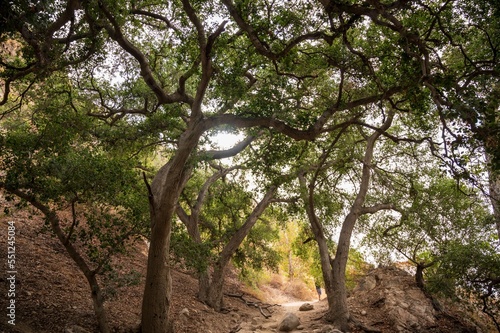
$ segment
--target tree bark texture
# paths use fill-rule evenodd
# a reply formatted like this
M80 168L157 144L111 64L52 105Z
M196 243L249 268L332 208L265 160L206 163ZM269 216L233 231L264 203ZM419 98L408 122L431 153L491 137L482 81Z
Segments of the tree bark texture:
M198 122L192 121L179 140L179 145L175 155L158 172L152 182L150 197L151 233L145 287L142 308L141 324L143 333L168 333L173 332L172 320L169 315L171 300L171 280L169 264L169 252L172 221L180 194L189 176L188 159L198 143L199 138L203 130Z
M345 274L353 229L359 216L368 212L373 213L373 211L368 209L364 211L364 205L369 186L371 175L371 165L373 158L373 154L376 142L380 135L390 127L395 113L391 112L380 129L376 131L368 138L363 163L360 186L357 194L348 214L344 219L338 241L338 245L335 257L332 264L332 287L334 295L333 300L333 306L330 305L325 317L328 321L332 322L335 327L343 331L349 331L349 322L350 316L347 304L347 293L345 285L346 278Z

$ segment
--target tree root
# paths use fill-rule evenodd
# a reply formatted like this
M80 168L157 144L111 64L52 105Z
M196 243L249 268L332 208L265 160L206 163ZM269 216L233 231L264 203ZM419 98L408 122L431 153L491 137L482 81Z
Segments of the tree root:
M271 311L271 308L275 306L281 306L278 304L267 304L260 302L256 302L250 301L244 298L244 294L225 294L226 296L241 299L247 306L252 307L258 308L260 312L266 319L272 317L273 311Z

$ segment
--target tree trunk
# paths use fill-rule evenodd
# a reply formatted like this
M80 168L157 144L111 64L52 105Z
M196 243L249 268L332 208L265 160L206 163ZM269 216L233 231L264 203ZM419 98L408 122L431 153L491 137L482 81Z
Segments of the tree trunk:
M500 175L490 171L489 174L489 186L490 192L489 190L490 200L492 205L494 217L498 235L499 240L500 238Z
M104 306L104 299L100 288L94 273L86 278L87 279L91 288L91 293L93 304L94 312L96 316L101 333L109 333L110 329L108 324L107 315Z
M214 265L212 274L208 286L205 282L200 284L200 287L208 288L208 290L200 290L198 295L202 295L207 298L202 301L219 312L224 307L223 300L223 290L226 268L231 258L243 241L264 211L270 203L277 189L274 185L266 193L262 200L258 204L247 218L245 222L233 235L221 252L217 261Z
M210 283L210 273L208 268L203 271L199 272L198 283L199 281L198 295L198 299L202 302L208 304L209 292L211 286Z
M350 330L348 323L350 318L347 302L346 277L345 275L352 233L355 224L359 215L355 210L351 209L351 211L344 220L339 238L336 254L332 264L332 287L334 296L333 301L333 306L329 304L329 308L325 316L328 321L332 322L335 327L345 332Z
M66 236L60 227L59 220L55 213L50 214L45 214L49 219L53 231L64 246L70 256L85 276L90 287L94 311L99 328L101 333L110 333L111 331L108 323L107 314L104 305L104 299L98 282L96 278L96 272L91 270L83 258Z
M142 316L141 321L142 333L168 333L173 332L173 325L169 313L171 301L171 281L169 263L169 252L172 221L180 194L186 183L190 172L187 163L191 153L196 147L203 128L202 124L193 120L180 138L178 148L175 155L158 172L149 188L151 223L152 224L145 287L142 306Z
M173 326L169 317L169 312L171 301L171 278L168 264L169 258L169 248L171 225L171 215L165 214L157 215L153 222L154 226L152 231L148 256L148 260L145 289L144 291L142 309L142 320L141 324L143 333L168 333L173 332Z
M419 263L416 267L416 273L415 277L416 283L419 288L423 290L424 288L424 283L423 272L425 268L425 266L424 265Z
M364 205L369 186L371 175L371 165L373 158L373 154L376 142L380 135L389 128L392 122L395 113L391 112L379 130L375 132L368 138L363 163L360 186L358 192L349 212L344 221L340 232L336 254L332 264L332 287L334 295L332 300L333 306L329 304L329 308L325 316L328 321L332 322L335 327L345 332L350 330L348 323L349 323L350 316L347 304L346 275L346 269L351 240L353 230L360 215L368 213L373 213L381 209L386 209L388 205L381 205L377 208L365 209Z
M224 263L218 263L215 265L211 280L210 287L208 290L206 303L216 311L220 312L224 308L223 293L225 276L228 260Z
M320 260L324 284L327 301L330 309L334 306L336 295L334 289L332 271L332 262L326 238L324 232L323 227L315 213L314 206L314 184L310 184L308 187L306 183L305 173L301 172L298 176L301 189L301 196L305 203L305 208L315 239L317 243L320 256ZM309 188L309 193L306 189Z

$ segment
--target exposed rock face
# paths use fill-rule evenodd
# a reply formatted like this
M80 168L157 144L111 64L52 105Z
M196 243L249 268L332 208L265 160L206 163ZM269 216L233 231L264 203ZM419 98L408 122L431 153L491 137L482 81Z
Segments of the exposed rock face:
M409 273L397 268L385 268L372 270L363 280L354 291L351 297L355 297L364 298L364 309L357 312L360 314L364 311L372 312L372 315L379 311L381 319L385 317L383 321L391 326L391 331L404 333L409 332L427 332L432 328L436 326L436 314L431 301L425 295L417 286L413 278ZM376 327L378 323L375 322L370 324Z
M278 326L278 330L281 332L288 332L292 331L297 328L300 324L299 318L293 313L289 312L290 313L286 313L284 317Z

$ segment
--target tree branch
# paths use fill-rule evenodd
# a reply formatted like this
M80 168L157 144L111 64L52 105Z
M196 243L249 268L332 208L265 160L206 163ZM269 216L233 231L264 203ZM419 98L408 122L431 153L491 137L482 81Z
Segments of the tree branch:
M362 207L361 212L361 214L373 214L381 210L392 210L399 211L397 207L394 204L388 203L384 204L379 204L369 207Z
M178 90L172 94L167 94L154 77L153 73L146 56L134 45L125 37L121 31L118 23L112 15L107 9L103 2L99 0L99 7L103 12L106 17L111 24L105 24L104 27L112 39L116 41L123 49L135 58L138 62L141 70L140 74L146 83L154 93L156 95L159 104L168 104L178 102L192 103L192 100L188 96L179 94Z

